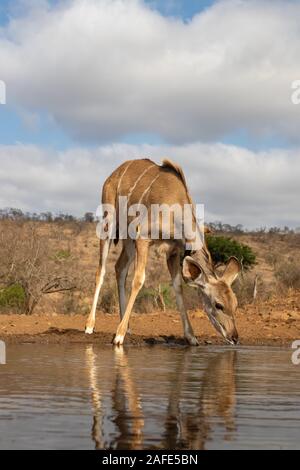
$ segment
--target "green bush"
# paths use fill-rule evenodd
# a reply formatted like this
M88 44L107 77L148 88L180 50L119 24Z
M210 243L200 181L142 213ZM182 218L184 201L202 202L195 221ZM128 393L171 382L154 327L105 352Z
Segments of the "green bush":
M0 290L0 307L15 307L19 308L23 306L25 302L26 296L25 297L25 292L22 286L18 284L15 284Z
M206 241L207 239L207 245L212 257L214 264L221 263L226 263L230 257L236 257L243 265L244 269L248 269L256 264L256 257L252 249L248 245L242 244L233 239L228 237L220 236L208 235Z
M156 296L157 295L155 290L153 288L149 288L143 287L142 288L139 292L137 297L137 301L139 301L145 299L154 299Z
M160 292L163 299L166 307L169 308L174 308L174 296L173 291L171 288L170 284L166 283L162 283L160 286L161 291Z
M172 296L172 292L169 284L165 283L159 284L159 288L155 289L150 287L143 287L139 293L136 300L135 307L136 311L140 312L144 312L153 311L153 309L174 308L174 300Z

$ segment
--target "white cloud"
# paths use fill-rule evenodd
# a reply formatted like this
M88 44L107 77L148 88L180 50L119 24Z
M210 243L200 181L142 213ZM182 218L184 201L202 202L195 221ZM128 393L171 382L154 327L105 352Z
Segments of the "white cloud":
M177 143L218 138L244 128L256 137L269 136L299 142L300 107L291 104L291 82L299 77L300 33L300 3L284 0L222 0L196 16L187 25L178 19L164 17L136 0L74 0L60 3L51 9L46 2L29 1L31 8L11 20L9 24L0 30L0 50L1 78L6 80L9 100L31 112L45 110L69 133L79 139L113 140L129 133L147 132L160 135L168 141Z
M167 156L183 166L195 202L205 204L207 220L221 220L228 223L241 223L249 227L280 225L300 226L299 211L300 190L299 181L300 167L299 150L287 151L273 150L255 153L237 147L220 144L204 144L197 143L181 146L155 146L143 145L139 146L120 144L101 146L92 150L77 148L62 152L46 151L34 146L19 145L13 146L0 146L0 184L1 188L0 207L12 206L31 211L50 210L54 212L63 211L81 215L86 211L95 210L100 201L101 187L105 179L119 164L128 159L148 156L158 162Z

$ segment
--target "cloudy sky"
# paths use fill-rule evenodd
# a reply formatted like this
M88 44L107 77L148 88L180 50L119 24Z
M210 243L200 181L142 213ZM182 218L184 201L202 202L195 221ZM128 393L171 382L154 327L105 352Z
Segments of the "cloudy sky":
M205 204L206 221L221 220L225 223L241 223L248 227L279 225L300 226L299 208L300 192L300 105L292 104L292 82L300 79L300 2L296 0L62 0L2 0L0 4L0 79L6 83L7 103L0 106L0 207L12 206L31 211L69 212L78 215L95 210L99 203L102 183L114 168L126 159L147 156L159 162L165 156L183 165L195 202Z

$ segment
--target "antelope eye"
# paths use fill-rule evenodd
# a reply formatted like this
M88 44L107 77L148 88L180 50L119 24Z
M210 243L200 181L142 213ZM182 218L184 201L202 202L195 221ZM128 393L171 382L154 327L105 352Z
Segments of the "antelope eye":
M216 302L215 306L217 310L218 309L219 310L224 311L224 307L221 303L217 302Z

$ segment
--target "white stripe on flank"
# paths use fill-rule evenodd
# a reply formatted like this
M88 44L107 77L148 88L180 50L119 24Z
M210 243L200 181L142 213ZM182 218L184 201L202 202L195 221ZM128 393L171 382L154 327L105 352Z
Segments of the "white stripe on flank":
M155 166L157 165L155 164L151 164L153 165L148 166L142 173L138 178L132 188L130 188L128 195L128 204L129 206L130 199L132 194L138 183L142 178L149 170Z
M160 174L158 174L152 181L148 187L146 188L141 197L139 201L139 204L141 204L143 199L147 193L151 188L155 181L159 178Z
M122 180L128 169L134 161L131 161L126 167L119 180L117 188L117 195L119 195L119 192Z

